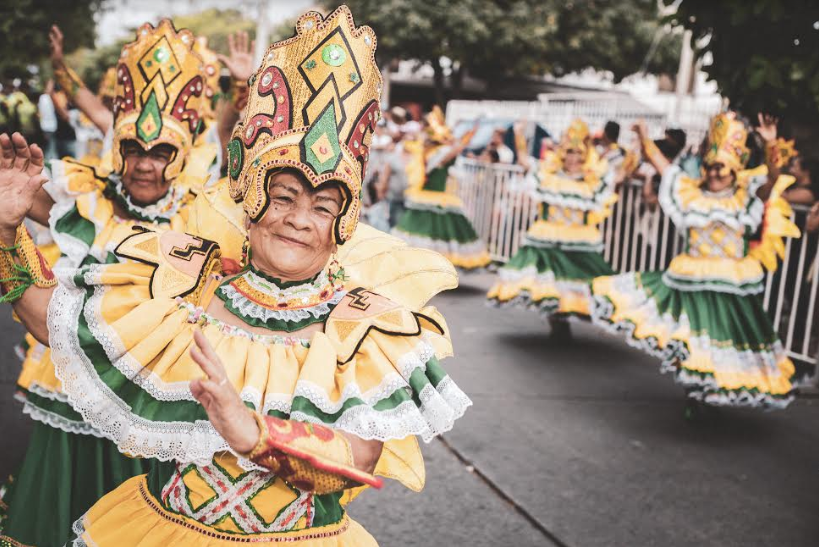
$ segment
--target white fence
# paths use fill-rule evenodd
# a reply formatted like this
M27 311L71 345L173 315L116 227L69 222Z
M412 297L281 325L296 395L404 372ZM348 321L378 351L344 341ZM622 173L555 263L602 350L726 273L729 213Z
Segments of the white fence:
M538 205L525 190L522 167L508 165L488 164L460 157L452 173L458 181L457 192L463 200L466 214L487 245L492 259L504 263L516 252L526 231L537 216ZM767 274L763 302L791 358L816 365L819 327L819 236L813 233L798 240L787 239L786 255L777 272ZM616 271L665 270L672 258L682 250L683 239L659 207L648 207L644 202L639 184L625 184L620 190L620 197L611 216L603 223L604 257ZM794 219L798 222L804 219L807 209L795 207Z

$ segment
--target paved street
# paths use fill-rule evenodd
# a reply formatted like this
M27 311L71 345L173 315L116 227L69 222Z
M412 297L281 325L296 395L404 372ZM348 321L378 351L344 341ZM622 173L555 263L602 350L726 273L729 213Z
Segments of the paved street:
M683 395L668 376L660 376L656 361L632 349L616 338L586 324L576 324L573 343L554 343L547 338L548 326L531 313L517 310L492 311L484 306L483 295L492 279L489 275L464 277L461 289L436 298L451 327L457 356L444 364L475 404L444 440L426 444L427 488L418 495L391 483L381 492L366 492L350 509L384 546L410 545L429 546L566 545L574 547L692 546L813 546L819 542L819 400L806 396L783 412L723 411L718 419L698 426L682 420ZM2 325L0 413L0 473L7 474L25 449L27 428L17 403L10 402L17 365L10 346L19 338L4 307Z

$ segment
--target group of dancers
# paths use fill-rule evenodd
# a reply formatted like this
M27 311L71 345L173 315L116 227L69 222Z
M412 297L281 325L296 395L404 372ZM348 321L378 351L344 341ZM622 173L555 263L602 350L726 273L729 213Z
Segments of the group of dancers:
M498 278L487 294L488 303L497 307L519 305L549 317L554 337L565 340L571 333L568 318L584 318L611 331L623 333L628 343L660 359L663 372L671 372L687 393L686 417L697 419L717 406L786 407L795 395L795 369L762 306L764 270L775 270L784 252L784 238L801 235L790 219L791 208L782 195L795 179L782 173L781 140L776 138L776 121L760 115L760 123L767 138L765 163L749 169L748 127L729 111L712 118L699 177L692 177L668 159L650 138L643 122L634 127L640 142L642 158L660 174L659 204L684 238L683 251L672 260L666 271L616 273L604 259L600 224L610 215L617 200L616 185L636 163L629 158L612 166L595 151L586 123L577 119L566 129L558 146L539 160L526 156L524 140L518 151L534 199L539 203L539 213L513 257L498 270ZM431 247L445 250L447 239L457 245L460 236L452 230ZM411 238L414 245L426 245L422 239Z
M175 29L169 20L141 26L114 66L113 102L105 103L55 54L55 75L76 105L106 134L104 151L94 161L52 160L18 134L0 136L0 289L29 333L17 393L35 427L20 469L4 487L0 507L0 545L228 545L237 542L285 542L300 545L375 545L375 541L344 509L365 488L391 477L414 491L424 487L425 469L417 438L427 441L450 429L472 403L440 365L452 352L448 326L439 312L426 304L436 293L457 286L457 271L487 267L491 259L456 197L446 190L449 169L472 135L455 140L438 110L428 118L425 135L407 146L413 158L408 168L407 210L391 236L358 223L369 146L380 117L381 78L375 59L376 36L370 27L357 26L344 6L326 16L311 11L299 18L293 38L271 45L259 67L253 66L246 35L230 39L230 56L219 57L189 31ZM707 403L783 407L793 398L793 369L758 301L764 267L774 268L782 237L797 235L780 194L789 182L764 166L746 171L745 127L728 113L713 120L702 180L689 177L665 160L639 127L644 157L663 175L659 202L686 236L686 248L666 272L615 274L602 257L600 226L616 200L613 172L590 144L587 125L573 122L556 149L543 159L525 158L540 212L517 255L502 268L488 298L496 305L519 303L555 318L557 329L565 317L586 317L627 334L629 341L660 357L693 398ZM227 97L217 89L220 60L232 75ZM62 38L52 31L53 48Z

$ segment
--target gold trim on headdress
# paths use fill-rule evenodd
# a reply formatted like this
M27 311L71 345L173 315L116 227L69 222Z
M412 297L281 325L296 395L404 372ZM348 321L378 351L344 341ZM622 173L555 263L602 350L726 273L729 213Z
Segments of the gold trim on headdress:
M121 174L124 166L120 142L134 139L147 150L162 143L176 147L176 153L165 169L165 178L172 181L179 175L200 128L200 119L205 87L202 59L193 51L194 37L189 30L176 31L170 19L163 19L156 28L147 22L138 29L136 40L124 46L117 67L116 97L114 103L114 115L113 170Z
M578 118L571 122L568 128L564 131L558 148L561 158L569 149L575 149L580 151L585 160L591 148L590 137L590 132L587 124L582 119Z
M371 28L364 26L356 28L349 8L341 6L325 18L316 12L308 12L297 21L295 37L273 44L268 50L262 65L251 79L248 102L244 119L237 127L228 146L231 195L236 201L241 201L251 220L256 222L263 216L269 203L267 184L271 170L288 167L300 170L314 188L328 181L339 181L345 195L344 208L334 224L334 239L339 244L351 238L359 218L362 182L373 132L380 115L379 99L382 87L381 76L374 58L376 38Z
M97 96L100 98L107 98L114 99L116 95L117 72L116 67L111 66L107 69L99 83Z
M205 36L200 36L195 39L194 50L202 59L204 65L205 81L205 100L203 101L202 114L203 118L210 120L215 119L215 101L219 97L220 93L219 81L220 77L221 64L216 53L208 47L208 38Z
M732 111L714 116L711 123L708 136L708 148L703 159L704 165L720 163L732 171L737 172L744 168L749 158L749 150L746 145L747 135L747 130L744 124L738 120Z
M429 139L436 143L445 144L453 141L453 135L451 129L447 126L444 114L442 110L438 105L434 105L432 109L426 116L427 127L426 132Z

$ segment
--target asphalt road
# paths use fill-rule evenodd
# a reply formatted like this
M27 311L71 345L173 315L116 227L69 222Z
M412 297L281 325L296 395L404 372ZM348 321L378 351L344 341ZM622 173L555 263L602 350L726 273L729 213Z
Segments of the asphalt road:
M780 413L728 409L706 423L693 425L682 419L683 395L670 378L659 374L656 361L625 345L621 340L587 324L574 324L574 341L553 342L547 337L548 326L532 313L520 310L491 311L482 301L491 279L489 275L463 277L462 288L438 297L435 302L448 318L457 355L443 363L474 403L450 434L425 446L428 485L419 495L389 483L382 492L365 492L349 510L384 546L418 545L433 546L562 545L576 547L693 546L814 546L819 544L819 400L808 395ZM18 404L10 401L18 365L11 348L19 330L4 307L0 324L3 334L0 344L0 474L8 474L24 452L28 428Z

